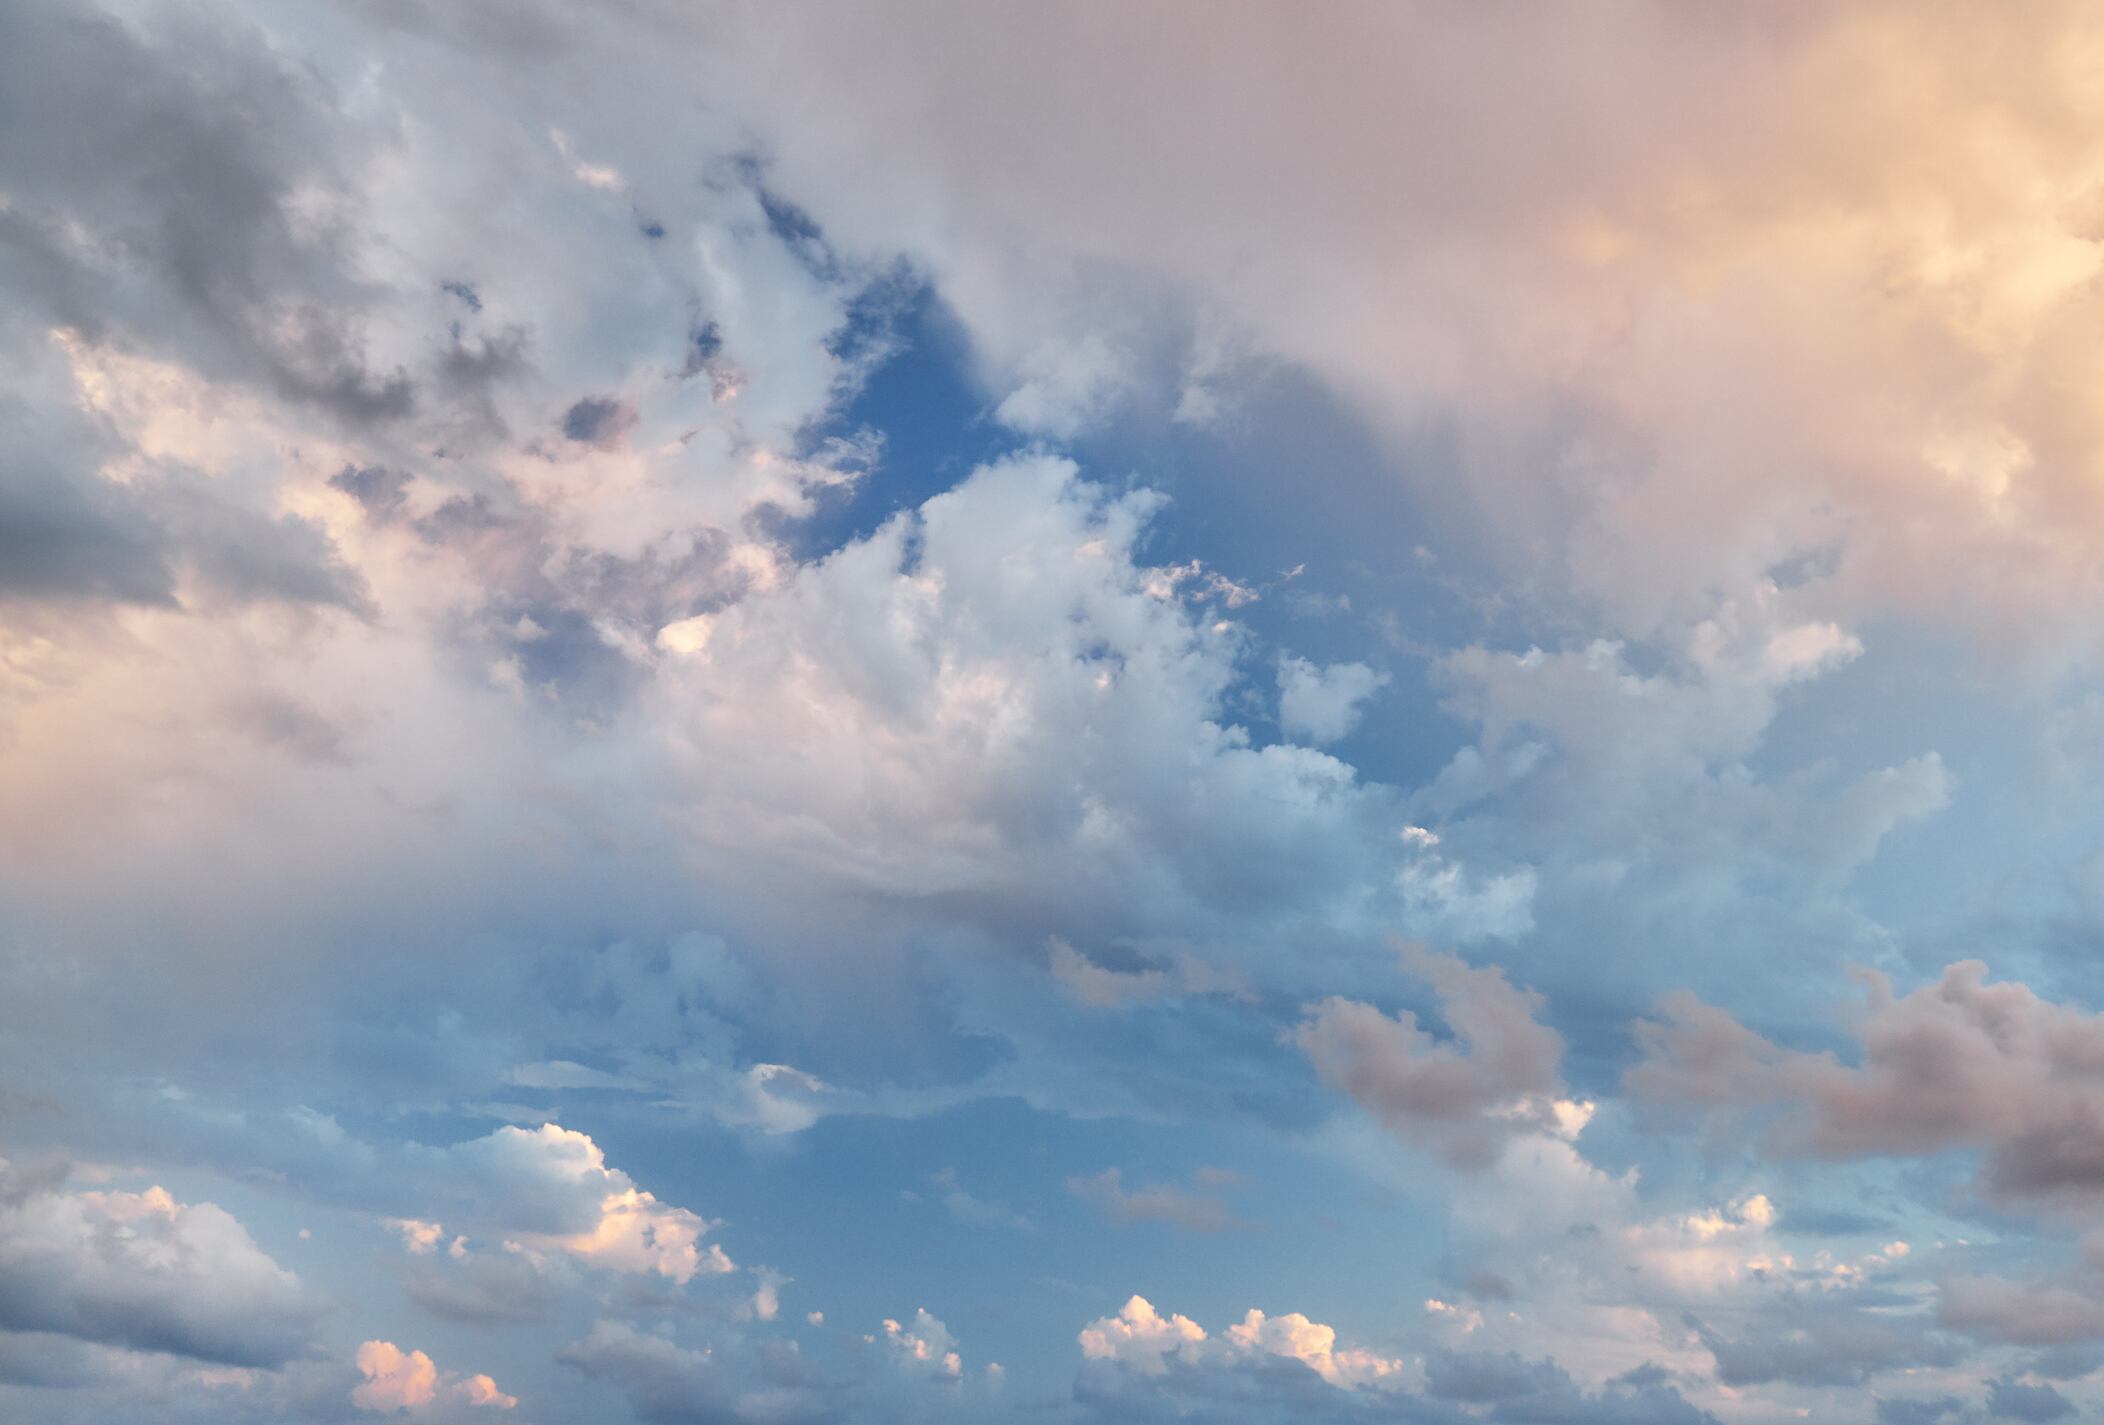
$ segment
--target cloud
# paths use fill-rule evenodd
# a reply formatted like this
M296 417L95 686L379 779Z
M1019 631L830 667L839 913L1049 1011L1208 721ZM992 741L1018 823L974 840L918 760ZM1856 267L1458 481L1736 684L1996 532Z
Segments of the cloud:
M1401 1374L1401 1363L1358 1348L1338 1350L1335 1329L1296 1312L1274 1317L1254 1308L1215 1338L1182 1314L1161 1315L1147 1299L1134 1295L1114 1317L1101 1318L1084 1327L1078 1338L1084 1360L1116 1363L1148 1376L1164 1376L1174 1368L1254 1356L1296 1361L1333 1386L1353 1389L1379 1383L1390 1383Z
M1390 680L1363 663L1350 662L1320 665L1287 654L1278 661L1279 722L1283 732L1316 745L1325 745L1349 736L1359 723L1362 704Z
M1393 1018L1366 1004L1335 997L1310 1007L1294 1038L1327 1083L1353 1098L1399 1139L1426 1144L1455 1166L1478 1170L1492 1165L1507 1142L1521 1134L1575 1135L1590 1111L1566 1098L1558 1074L1562 1037L1535 1019L1540 997L1513 988L1497 968L1475 969L1455 957L1407 949L1404 964L1433 984L1452 1035L1450 1043L1435 1040L1408 1010Z
M2077 1407L2049 1383L2024 1383L2008 1376L1990 1380L1986 1405L1989 1417L2041 1423L2067 1418L2077 1414Z
M1015 1211L1002 1203L986 1201L973 1195L960 1186L956 1168L944 1168L931 1176L930 1181L940 1192L940 1200L946 1212L955 1220L969 1226L1006 1228L1021 1231L1034 1231L1036 1224L1029 1216Z
M1716 1417L1688 1402L1655 1366L1631 1371L1587 1392L1554 1362L1481 1352L1433 1351L1418 1372L1413 1363L1361 1347L1340 1347L1335 1329L1296 1312L1274 1317L1254 1308L1215 1337L1178 1313L1165 1317L1143 1298L1133 1297L1116 1316L1095 1320L1079 1336L1084 1359L1074 1390L1076 1400L1097 1418L1122 1420L1227 1419L1256 1422L1378 1420L1425 1421L1448 1425L1486 1417L1456 1405L1493 1407L1486 1418L1502 1421L1576 1422L1580 1425L1713 1425Z
M652 1193L638 1188L625 1172L607 1165L603 1153L588 1135L550 1123L531 1130L506 1125L483 1138L446 1150L445 1159L492 1195L491 1216L530 1251L562 1254L603 1270L654 1275L684 1286L697 1275L730 1273L736 1268L719 1245L701 1241L714 1224L688 1210L660 1202Z
M1168 1356L1193 1353L1208 1340L1206 1331L1188 1318L1177 1313L1164 1318L1149 1301L1134 1294L1115 1316L1098 1319L1082 1329L1078 1338L1084 1358L1117 1361L1149 1373L1158 1373L1166 1369Z
M0 1331L45 1333L129 1350L167 1353L235 1367L276 1367L311 1350L319 1307L298 1279L261 1250L238 1220L212 1203L184 1204L156 1185L142 1192L65 1190L53 1182L32 1180L0 1197ZM14 1171L0 1159L0 1182Z
M1987 1275L1954 1275L1941 1282L1937 1316L1942 1325L1991 1341L2043 1347L2054 1347L2104 1339L2104 1295L2093 1281L2019 1281Z
M1217 1233L1242 1225L1220 1198L1173 1184L1149 1183L1130 1191L1124 1186L1122 1170L1114 1166L1092 1175L1069 1176L1064 1182L1067 1192L1096 1206L1107 1217L1117 1223L1162 1222L1196 1233Z
M692 1350L660 1336L643 1333L617 1321L601 1320L584 1337L564 1348L559 1359L589 1377L611 1381L629 1398L638 1418L656 1425L679 1425L683 1422L813 1422L826 1419L839 1387L828 1383L804 1361L793 1344L755 1348L727 1340L711 1351Z
M1638 1026L1645 1058L1624 1077L1627 1090L1645 1100L1720 1112L1781 1108L1764 1141L1772 1153L1837 1158L1931 1154L1957 1149L1984 1150L1979 1187L1994 1200L2089 1213L2104 1205L2104 1084L2095 1067L2104 1060L2104 1018L2045 1001L2020 983L1989 984L1985 964L1966 960L1947 967L1939 981L1897 998L1883 975L1864 974L1867 998L1856 1028L1862 1062L1848 1066L1830 1054L1785 1050L1742 1026L1730 1015L1683 994L1667 1000L1664 1020Z
M1105 417L1131 379L1130 361L1093 332L1074 341L1049 343L1025 357L1020 367L1021 383L998 403L993 416L1004 424L1025 434L1072 439Z
M1884 1319L1850 1309L1812 1308L1764 1313L1744 1336L1726 1337L1697 1321L1690 1321L1714 1359L1718 1381L1737 1388L1779 1382L1810 1387L1860 1386L1877 1375L1921 1367L1954 1365L1962 1356L1957 1343L1906 1318Z
M956 1341L944 1323L930 1314L925 1308L918 1308L911 1322L903 1325L897 1320L887 1319L882 1322L883 1341L897 1367L910 1374L953 1380L962 1377L962 1364Z
M459 1375L448 1371L442 1375L430 1357L420 1349L405 1353L391 1341L369 1339L357 1349L356 1365L364 1380L351 1391L351 1400L360 1410L389 1415L404 1413L424 1419L453 1407L475 1407L509 1411L517 1406L517 1398L501 1392L487 1374Z

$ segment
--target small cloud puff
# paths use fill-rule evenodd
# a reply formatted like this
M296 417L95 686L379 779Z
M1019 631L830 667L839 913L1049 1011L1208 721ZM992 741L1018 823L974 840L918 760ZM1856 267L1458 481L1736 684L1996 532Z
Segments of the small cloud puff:
M1320 746L1348 737L1358 725L1363 704L1391 679L1361 662L1340 662L1322 666L1288 654L1278 661L1279 723L1285 734Z
M461 1375L453 1372L440 1373L431 1357L421 1350L403 1351L390 1340L366 1340L356 1352L356 1365L364 1380L351 1391L352 1401L359 1409L378 1414L407 1413L421 1419L457 1406L510 1410L518 1404L516 1397L503 1393L488 1374Z

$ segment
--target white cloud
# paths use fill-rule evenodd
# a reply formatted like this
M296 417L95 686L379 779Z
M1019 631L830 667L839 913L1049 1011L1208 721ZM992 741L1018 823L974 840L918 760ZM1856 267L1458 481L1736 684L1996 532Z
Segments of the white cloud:
M511 1410L518 1404L517 1398L502 1392L488 1374L461 1375L451 1372L441 1373L431 1358L421 1350L405 1352L388 1340L367 1340L358 1349L355 1363L364 1380L351 1391L352 1401L359 1409L378 1414L405 1414L421 1419L459 1407Z
M603 1153L588 1135L550 1123L531 1130L508 1126L449 1151L448 1155L496 1194L490 1210L495 1221L529 1251L562 1254L593 1267L619 1272L655 1275L684 1286L698 1275L728 1274L736 1267L718 1244L701 1240L714 1224L688 1210L663 1203L620 1170L607 1165Z
M1278 660L1279 724L1287 734L1321 746L1350 735L1359 723L1362 704L1389 681L1388 676L1356 661L1320 665L1287 654Z
M31 1182L20 1192L0 1192L0 1330L47 1333L134 1351L164 1352L239 1367L275 1367L307 1350L320 1308L296 1277L262 1251L237 1219L212 1203L183 1204L158 1185L141 1192L63 1189L54 1183ZM10 1168L0 1159L0 1187L5 1187Z
M1164 1318L1149 1301L1134 1294L1114 1317L1100 1318L1082 1329L1078 1338L1084 1358L1117 1361L1151 1374L1167 1370L1167 1357L1194 1358L1209 1336L1198 1324L1178 1313Z
M909 1324L887 1318L882 1322L883 1340L898 1368L910 1373L954 1380L962 1376L962 1360L957 1348L957 1342L943 1322L933 1316L924 1308L918 1308Z

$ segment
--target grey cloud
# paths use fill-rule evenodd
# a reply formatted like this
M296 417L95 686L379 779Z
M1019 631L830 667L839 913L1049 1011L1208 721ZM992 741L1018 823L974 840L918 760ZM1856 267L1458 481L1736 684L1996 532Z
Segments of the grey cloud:
M1747 1324L1744 1334L1730 1338L1691 1317L1687 1322L1713 1356L1718 1380L1729 1386L1752 1386L1779 1382L1808 1387L1858 1387L1880 1374L1917 1366L1954 1364L1962 1357L1956 1342L1908 1319L1883 1317L1844 1307L1782 1306L1765 1311Z
M2007 1377L1990 1380L1986 1405L1990 1417L2028 1422L2037 1425L2066 1418L2076 1413L2076 1406L2051 1385L2026 1383Z
M1939 1320L1944 1326L1988 1340L2037 1347L2052 1347L2104 1340L2104 1298L2080 1281L2018 1281L1996 1276L1970 1275L1949 1277L1940 1285Z
M0 599L55 603L125 603L175 607L179 578L190 577L207 595L236 602L275 601L330 605L363 613L368 607L363 580L342 562L333 543L319 526L296 515L269 515L247 508L214 483L180 468L154 464L119 483L100 474L102 464L122 451L106 430L65 411L0 397L0 418L8 421L14 445L0 469Z
M1222 1361L1185 1362L1173 1355L1165 1359L1161 1373L1142 1373L1118 1361L1086 1360L1077 1374L1071 1395L1087 1419L1113 1425L1153 1425L1157 1422L1232 1420L1238 1425L1354 1425L1358 1422L1408 1422L1412 1425L1458 1425L1470 1417L1452 1405L1392 1393L1341 1389L1331 1385L1301 1361L1259 1353Z
M1435 1352L1427 1358L1427 1394L1333 1385L1300 1360L1261 1354L1187 1359L1175 1352L1161 1358L1159 1371L1140 1370L1117 1360L1088 1360L1077 1375L1073 1395L1090 1417L1108 1422L1233 1421L1240 1425L1340 1425L1344 1422L1408 1422L1412 1425L1460 1425L1485 1419L1526 1425L1716 1425L1716 1417L1689 1402L1659 1371L1635 1371L1593 1393L1580 1389L1562 1367L1550 1359L1529 1361L1507 1354Z
M255 34L211 12L173 12L143 28L81 6L28 3L0 15L0 87L11 96L11 120L0 140L0 174L6 174L16 242L1 246L0 286L49 323L75 329L90 341L135 340L179 346L185 359L225 375L242 375L354 426L400 417L411 410L414 394L405 372L376 373L365 366L356 291L325 217L294 213L295 189L334 184L346 132L315 75L280 58Z
M1497 968L1472 969L1457 958L1412 951L1407 962L1433 984L1454 1037L1451 1043L1436 1042L1407 1010L1392 1019L1370 1005L1334 997L1312 1007L1295 1038L1326 1082L1348 1094L1400 1139L1426 1142L1459 1168L1487 1168L1515 1134L1555 1129L1562 1037L1535 1019L1540 997L1512 986Z
M558 1359L585 1375L614 1384L628 1399L637 1418L651 1425L844 1425L848 1422L894 1425L957 1413L962 1418L990 1418L977 1380L888 1368L895 1363L880 1359L887 1344L883 1335L846 1368L821 1372L803 1357L795 1342L746 1338L720 1330L703 1350L661 1336L645 1334L617 1321L603 1320L562 1350Z
M619 399L608 397L589 397L577 401L566 412L561 421L562 434L571 441L605 447L617 444L637 419L635 410Z
M1242 1225L1225 1203L1218 1198L1172 1184L1148 1183L1131 1190L1124 1186L1121 1170L1113 1165L1094 1175L1068 1177L1065 1182L1066 1191L1096 1207L1116 1223L1161 1222L1199 1233L1217 1233Z
M2048 1347L2030 1359L2026 1368L2027 1373L2044 1379L2065 1381L2085 1378L2104 1367L2104 1345L2092 1343L2067 1343Z
M1966 1403L1958 1396L1945 1395L1934 1397L1892 1397L1879 1399L1876 1404L1876 1418L1880 1425L1934 1425L1938 1422L1963 1417L1967 1410Z
M555 1295L549 1280L524 1257L507 1253L476 1252L460 1263L448 1257L411 1261L404 1287L411 1301L425 1311L445 1319L481 1325L532 1322L543 1318Z
M1940 981L1897 999L1882 976L1868 976L1869 1003L1858 1027L1863 1062L1850 1067L1829 1054L1786 1050L1752 1032L1722 1011L1682 994L1665 1002L1663 1020L1638 1025L1645 1058L1624 1077L1625 1088L1641 1099L1705 1110L1782 1109L1766 1140L1770 1152L1835 1158L1933 1153L1968 1148L1985 1150L1980 1187L1996 1200L2084 1210L2104 1206L2104 1019L2043 1000L2021 983L1988 984L1986 966L1970 960L1949 966Z
M406 490L411 477L405 472L384 466L361 467L348 465L329 479L329 485L351 496L375 520L387 519L399 511L406 499Z
M1686 1400L1660 1367L1640 1367L1609 1383L1598 1393L1583 1392L1561 1366L1549 1359L1528 1360L1515 1353L1435 1351L1426 1358L1426 1391L1433 1397L1489 1407L1487 1419L1545 1425L1714 1425L1715 1417Z
M134 493L91 476L84 479L65 476L18 453L0 481L0 598L101 600L166 606L174 603L174 576L166 556L163 534L137 505Z
M1436 1397L1470 1403L1492 1403L1551 1390L1559 1391L1569 1386L1569 1376L1549 1360L1526 1360L1514 1353L1440 1351L1429 1355L1426 1362L1426 1391Z
M334 606L363 615L372 613L363 577L340 561L332 541L318 524L297 515L269 516L226 502L203 481L174 476L148 494L157 517L175 553L214 593L237 602L268 600Z
M264 744L280 749L300 761L348 766L353 759L349 747L350 731L341 723L292 696L265 690L235 698L227 708L228 723Z
M838 1418L816 1376L793 1351L756 1352L740 1360L723 1350L695 1351L660 1337L641 1334L617 1322L601 1321L583 1338L563 1348L558 1359L590 1377L614 1382L629 1399L638 1419L654 1425L756 1425L763 1421L792 1425L813 1425Z

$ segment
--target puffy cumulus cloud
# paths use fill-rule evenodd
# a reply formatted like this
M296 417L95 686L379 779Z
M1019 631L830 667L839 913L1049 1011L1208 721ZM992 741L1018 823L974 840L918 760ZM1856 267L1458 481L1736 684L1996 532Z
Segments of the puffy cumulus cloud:
M1323 753L1285 746L1256 747L1223 713L1243 640L1240 630L1177 601L1151 597L1136 546L1161 500L1145 490L1115 495L1060 458L1028 454L987 466L908 516L716 614L705 649L671 662L659 684L665 719L693 779L695 802L682 817L700 844L720 858L765 853L831 880L898 897L1000 892L1033 901L1047 884L1091 883L1108 909L1135 910L1139 896L1198 915L1197 906L1352 911L1371 870L1401 857L1383 832L1396 816L1394 796Z
M987 361L995 393L1040 390L1049 349L1191 347L1162 362L1165 405L1225 330L1241 348L1310 367L1406 453L1442 440L1418 477L1468 504L1517 572L1596 595L1633 629L1677 618L1802 552L1828 551L1835 597L2025 635L2079 645L2100 571L2087 529L2096 428L2059 373L2088 369L2098 258L2086 214L2101 156L2084 59L2097 45L2095 17L2082 5L2043 2L2002 23L1896 4L1740 19L1641 2L1557 18L1478 10L1426 18L1374 5L1346 7L1313 26L1254 7L1187 6L1103 16L1084 35L1024 6L993 7L960 28L941 7L865 6L825 18L749 14L709 69L767 137L783 186L849 241L923 251ZM801 61L793 82L763 84L746 46Z
M1364 1349L1336 1349L1336 1329L1297 1312L1268 1318L1260 1309L1250 1308L1242 1321L1227 1327L1222 1338L1236 1348L1300 1361L1333 1386L1356 1387L1378 1384L1401 1376L1403 1363Z
M1297 1312L1273 1317L1255 1308L1215 1337L1181 1313L1163 1316L1148 1300L1135 1294L1116 1315L1098 1319L1082 1329L1077 1338L1085 1361L1111 1363L1146 1376L1164 1376L1178 1369L1260 1356L1298 1362L1330 1385L1343 1389L1401 1384L1403 1363L1360 1348L1338 1349L1335 1329Z
M419 1419L450 1413L461 1407L511 1411L518 1403L516 1397L503 1393L488 1374L441 1373L429 1355L419 1349L405 1352L388 1340L367 1340L356 1351L355 1363L363 1381L352 1389L351 1400L360 1410L389 1415L405 1413Z
M995 419L1025 434L1071 439L1097 423L1117 403L1132 378L1131 359L1105 342L1101 335L1090 332L1073 341L1055 341L1044 344L1023 357L1019 374L1022 381L995 406Z
M1358 726L1364 702L1390 680L1364 663L1348 662L1323 666L1290 655L1280 659L1278 670L1280 727L1288 734L1321 746L1345 738Z
M297 1278L260 1249L240 1222L213 1203L182 1204L158 1186L139 1192L64 1189L53 1177L19 1174L0 1159L0 1329L44 1334L131 1351L162 1352L232 1367L276 1367L311 1350L319 1306Z
M588 1135L550 1123L531 1130L510 1125L443 1152L443 1167L460 1173L490 1194L493 1221L529 1253L559 1253L589 1266L617 1272L653 1275L684 1286L698 1275L728 1274L737 1268L719 1245L701 1240L715 1224L686 1209L661 1202L622 1171L608 1166L602 1150Z
M1898 997L1880 974L1864 974L1867 997L1853 1032L1860 1042L1860 1063L1846 1064L1830 1053L1787 1050L1754 1033L1723 1011L1682 994L1666 1001L1664 1019L1638 1026L1645 1059L1625 1075L1625 1088L1642 1099L1715 1112L1780 1109L1764 1140L1774 1153L1841 1158L1982 1150L1979 1188L1994 1199L2091 1215L2104 1205L2104 1018L2045 1000L2020 983L1988 984L1986 965L1967 960L1948 967L1939 981Z
M1251 1422L1393 1420L1451 1423L1487 1418L1476 1411L1487 1405L1493 1420L1712 1425L1718 1417L1690 1403L1657 1366L1641 1366L1588 1391L1552 1360L1524 1361L1517 1355L1435 1349L1422 1359L1408 1360L1360 1347L1339 1348L1335 1329L1296 1312L1274 1317L1255 1309L1214 1337L1182 1315L1162 1316L1146 1299L1134 1296L1116 1316L1099 1319L1080 1333L1084 1360L1073 1395L1091 1417L1112 1420L1228 1419Z
M1206 1331L1181 1313L1163 1317L1149 1301L1134 1294L1115 1316L1100 1318L1082 1329L1077 1340L1086 1359L1118 1361L1150 1374L1166 1370L1168 1357L1198 1350L1208 1339Z
M1947 807L1957 781L1936 751L1856 771L1826 760L1775 774L1769 742L1790 695L1851 661L1860 647L1843 629L1811 616L1799 589L1770 588L1726 602L1694 627L1646 650L1608 639L1558 651L1462 648L1437 665L1448 708L1478 730L1412 802L1440 857L1528 867L1530 903L1522 956L1537 985L1557 996L1621 999L1631 1010L1654 997L1661 977L1723 995L1733 989L1718 957L1687 957L1677 948L1698 940L1750 954L1784 955L1819 971L1850 948L1867 959L1883 948L1886 933L1852 894L1856 879L1895 831ZM1598 943L1618 946L1613 957L1579 953ZM1437 886L1436 862L1424 874Z
M911 1323L906 1324L887 1318L882 1323L882 1340L896 1366L908 1373L952 1380L961 1378L963 1367L956 1341L944 1323L923 1308L917 1308Z
M1294 1039L1327 1083L1350 1096L1400 1139L1424 1143L1457 1167L1480 1170L1491 1165L1513 1137L1537 1133L1573 1138L1584 1127L1592 1108L1566 1097L1558 1073L1563 1046L1560 1034L1536 1020L1540 997L1512 986L1498 968L1472 968L1459 958L1406 947L1405 964L1433 985L1452 1038L1437 1041L1407 1009L1394 1018L1367 1004L1336 998L1311 1006Z
M1944 1267L1899 1240L1853 1251L1818 1232L1790 1232L1790 1217L1765 1190L1743 1190L1720 1199L1687 1195L1686 1183L1646 1185L1638 1166L1611 1173L1586 1160L1572 1141L1536 1133L1514 1139L1493 1165L1472 1175L1450 1204L1443 1230L1442 1287L1424 1305L1421 1323L1429 1351L1467 1359L1471 1373L1541 1394L1541 1418L1557 1419L1556 1386L1541 1359L1563 1363L1588 1396L1650 1381L1672 1385L1680 1410L1784 1409L1793 1390L1849 1390L1888 1373L1952 1366L1966 1356L1962 1342L1936 1324L1934 1279ZM1721 1360L1746 1379L1720 1382ZM1595 1418L1570 1405L1573 1419Z
M415 1219L389 1218L384 1224L400 1236L405 1250L413 1255L430 1255L435 1253L444 1237L443 1224Z

